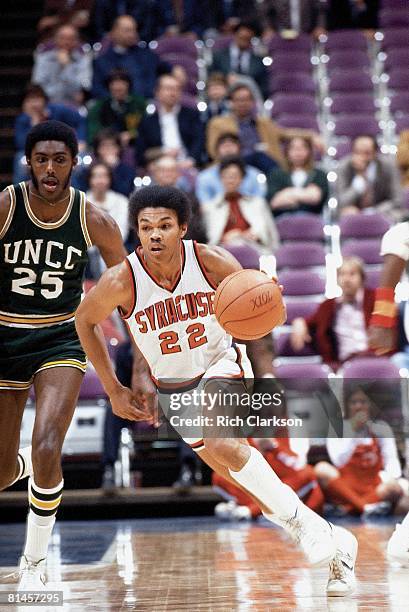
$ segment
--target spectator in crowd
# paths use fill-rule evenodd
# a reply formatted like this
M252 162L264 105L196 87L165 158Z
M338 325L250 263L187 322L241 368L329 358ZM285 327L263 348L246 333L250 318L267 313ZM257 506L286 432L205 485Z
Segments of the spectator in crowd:
M266 174L278 165L285 167L285 158L281 146L284 141L296 136L307 137L311 138L315 146L322 148L322 141L318 134L309 130L283 128L268 118L257 114L254 95L252 89L239 81L230 87L229 94L231 105L231 113L212 118L207 127L207 149L210 157L215 158L216 143L220 135L227 132L238 134L241 145L241 153L246 163L256 167Z
M220 176L223 187L223 193L202 205L202 210L210 244L226 244L238 242L249 243L262 253L274 251L278 245L278 235L265 199L257 196L243 196L240 192L240 186L245 175L245 166L241 157L225 157L220 163Z
M313 467L307 464L308 440L298 438L278 437L250 440L250 443L256 446L281 480L295 491L306 505L316 512L321 513L323 508L324 496L318 483ZM235 485L213 472L212 483L217 492L229 499L227 503L221 502L215 506L215 515L222 520L241 520L255 518L262 514L260 508L250 496Z
M43 12L43 16L37 24L37 29L41 40L51 38L58 27L67 23L82 31L87 28L90 22L90 15L94 0L45 0Z
M217 139L215 153L217 162L199 173L196 180L196 195L202 205L218 196L222 195L224 190L220 175L220 161L229 156L240 156L241 149L240 142L238 135L234 133L224 133ZM239 187L240 193L244 196L252 196L265 197L266 193L265 176L257 169L249 165L245 165L245 175Z
M312 142L309 138L295 137L288 141L285 148L286 170L275 168L268 176L268 197L274 216L278 216L285 213L310 212L320 214L327 201L329 193L328 181L325 172L315 167Z
M401 184L405 189L409 189L409 130L403 130L399 136L399 140L397 150L397 157L396 155L397 162L401 175Z
M112 173L110 167L106 164L102 162L96 162L89 167L87 198L96 206L103 208L117 223L121 233L124 243L126 240L129 232L128 209L128 199L123 195L112 190ZM98 279L106 267L96 247L92 247L88 250L89 260L89 266L92 278Z
M110 35L112 44L95 59L93 77L92 94L93 98L101 98L109 95L106 84L109 75L116 69L124 70L129 74L132 84L132 92L146 98L152 97L158 72L160 68L158 56L146 47L138 46L138 38L137 25L134 18L128 15L122 15L115 20ZM167 65L162 68L168 69Z
M327 26L328 30L350 29L352 28L368 30L375 30L378 26L378 22L379 0L327 0Z
M37 52L33 68L32 81L42 86L50 101L54 103L64 103L79 106L84 101L84 91L90 90L92 75L92 60L90 51L84 51L81 47L77 28L72 25L67 24L59 27L56 32L54 39L54 47L47 51Z
M338 283L342 290L342 294L339 298L327 299L320 304L315 312L308 319L296 318L292 324L291 343L294 351L301 351L305 344L312 342L317 352L322 358L323 362L328 364L335 370L345 361L357 355L364 355L368 353L368 327L374 304L375 291L364 287L365 277L364 264L357 256L344 257L343 262L338 271Z
M22 104L22 113L17 116L15 123L15 146L16 152L14 164L14 171L13 182L16 183L26 179L28 176L28 169L25 163L24 152L25 143L27 135L31 128L44 121L52 119L61 121L67 124L75 130L79 141L79 147L82 151L86 145L86 128L85 121L78 111L65 105L60 104L48 103L48 98L41 86L34 84L28 84Z
M112 190L128 197L133 190L134 186L135 171L126 163L122 159L123 151L119 134L108 129L104 129L98 134L94 142L94 150L93 161L97 161L105 163L111 170L112 176ZM88 165L81 165L74 171L73 178L73 186L86 192L88 184Z
M310 33L316 38L325 31L326 21L326 16L324 3L320 0L299 0L297 3L290 0L277 0L270 2L264 0L261 4L261 11L264 17L264 21L268 24L264 34L270 37L276 33L280 33L284 31L291 31L293 34Z
M206 124L213 117L227 113L229 109L226 98L227 94L227 78L221 73L214 72L208 77L206 84L206 99L207 109L201 113L202 121Z
M371 136L362 135L354 138L351 154L340 161L337 171L338 177L336 187L338 201L340 208L340 214L355 214L372 207L390 217L393 222L400 220L402 215L401 204L401 191L398 171L395 162L379 154L376 140Z
M103 99L92 101L89 107L87 120L88 134L88 142L92 143L100 130L108 128L120 134L122 146L128 146L130 142L134 142L136 137L138 125L146 107L146 103L143 97L136 94L131 94L131 88L132 84L129 76L125 71L117 70L110 74L107 80L107 84L109 92L109 96Z
M330 463L322 461L315 465L316 475L327 499L345 513L364 515L386 514L391 512L393 506L404 494L403 486L407 491L407 483L401 479L401 466L399 461L395 439L392 430L386 422L379 419L380 410L375 407L362 387L355 385L346 392L345 406L344 436L340 438L328 438L326 442Z
M213 72L220 72L226 75L235 74L241 74L253 78L265 99L269 95L267 70L263 63L262 58L256 55L252 49L252 39L259 34L257 26L249 22L242 21L236 26L233 40L228 48L220 50L214 54L212 65L210 71Z
M96 40L102 40L106 34L110 31L115 20L122 15L128 15L132 17L138 25L138 29L141 40L148 42L164 34L173 22L173 15L172 4L166 0L125 0L121 2L115 2L111 0L95 0L92 21L94 29L94 36Z
M151 164L151 172L152 184L175 187L182 189L187 195L190 201L192 212L191 219L189 223L188 230L185 238L195 240L201 243L207 243L207 235L199 203L192 190L189 189L188 183L183 175L179 164L173 156L163 155Z
M174 156L179 161L183 160L191 165L195 163L200 165L203 159L203 125L200 119L199 111L181 105L181 89L179 81L173 75L162 75L159 79L156 87L155 106L154 112L146 113L142 119L138 129L138 136L136 140L136 155L137 163L143 166L146 162L145 153L148 149L160 147L166 152Z

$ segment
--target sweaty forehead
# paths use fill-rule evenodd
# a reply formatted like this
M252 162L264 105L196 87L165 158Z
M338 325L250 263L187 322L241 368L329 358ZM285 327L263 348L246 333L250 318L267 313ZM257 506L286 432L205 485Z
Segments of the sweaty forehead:
M141 222L158 223L167 220L173 220L177 221L177 214L173 209L169 209L164 207L160 207L156 208L147 207L140 211L138 217L138 222L141 223Z
M39 153L47 155L52 155L64 153L70 155L71 155L71 151L64 142L51 140L49 141L40 141L35 144L32 151L32 154L39 154Z

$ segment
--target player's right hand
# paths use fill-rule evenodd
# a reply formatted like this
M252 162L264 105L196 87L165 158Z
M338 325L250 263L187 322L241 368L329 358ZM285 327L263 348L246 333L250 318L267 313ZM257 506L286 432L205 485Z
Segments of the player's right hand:
M386 354L395 350L397 345L397 332L395 328L386 328L370 325L368 332L368 336L369 346L378 356Z
M146 412L139 406L135 394L128 388L121 385L111 394L109 398L111 403L113 413L117 416L121 418L134 421L147 420Z

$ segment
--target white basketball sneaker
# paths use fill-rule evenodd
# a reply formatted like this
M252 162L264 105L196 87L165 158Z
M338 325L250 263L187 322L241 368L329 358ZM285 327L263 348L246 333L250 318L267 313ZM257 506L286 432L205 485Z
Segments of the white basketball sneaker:
M398 523L387 545L387 557L390 562L399 563L401 566L409 568L409 529Z
M336 551L336 546L333 534L333 526L321 517L312 511L302 512L297 508L294 516L284 522L279 522L290 535L295 542L301 547L310 564L316 566L327 564L335 557Z
M340 597L348 595L353 592L356 583L354 571L358 548L358 544L357 540L353 534L347 530L341 527L333 526L333 531L337 549L336 553L329 566L330 570L327 588L327 595L331 597Z
M30 561L23 555L20 560L19 573L20 579L17 591L44 591L46 587L46 579L45 574L46 564L46 560L42 559L37 562Z

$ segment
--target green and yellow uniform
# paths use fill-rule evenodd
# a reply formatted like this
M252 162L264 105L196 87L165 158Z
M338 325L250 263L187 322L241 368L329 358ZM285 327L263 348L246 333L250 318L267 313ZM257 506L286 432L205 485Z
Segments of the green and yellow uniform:
M75 330L74 315L81 298L83 278L87 259L87 250L91 243L86 224L86 198L83 192L70 188L70 199L65 213L59 221L46 223L38 219L30 207L27 183L7 187L11 201L10 211L0 235L0 389L26 389L31 385L34 375L41 370L53 367L70 366L85 371L86 358Z

